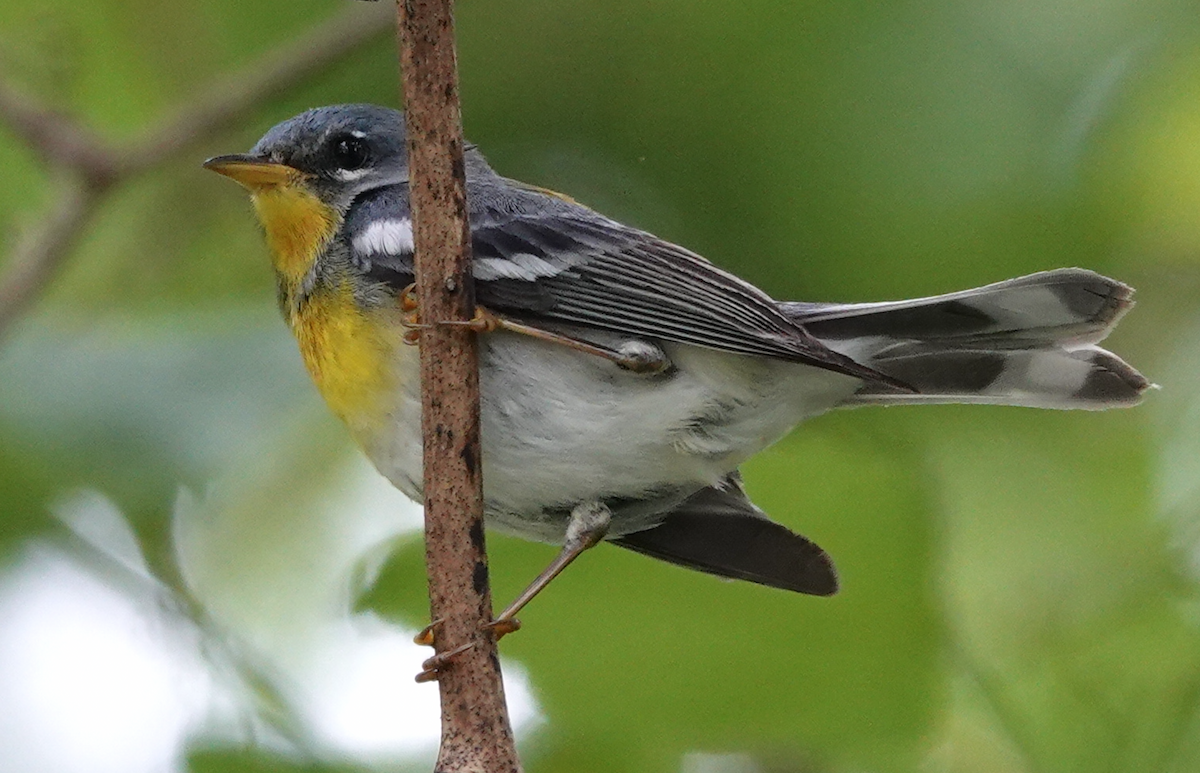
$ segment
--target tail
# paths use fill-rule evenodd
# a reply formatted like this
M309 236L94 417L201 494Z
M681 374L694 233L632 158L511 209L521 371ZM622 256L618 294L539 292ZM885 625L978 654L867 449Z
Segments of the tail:
M952 294L905 301L857 304L782 303L780 309L830 348L913 387L916 393L900 393L885 385L866 383L845 405L921 403L979 403L1067 409L1098 409L1135 405L1151 385L1138 371L1098 345L1132 305L1133 288L1084 269L1060 269L1022 277Z
M831 559L821 548L806 538L771 520L749 500L742 485L740 474L735 471L713 486L698 491L667 514L662 523L650 529L621 536L611 541L615 544L675 564L723 577L745 580L767 586L825 597L838 591L838 579Z

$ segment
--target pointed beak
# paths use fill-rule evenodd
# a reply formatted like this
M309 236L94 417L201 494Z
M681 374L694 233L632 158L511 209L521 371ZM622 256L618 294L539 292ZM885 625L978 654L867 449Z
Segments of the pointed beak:
M273 162L264 157L245 154L231 154L211 158L204 162L203 167L232 179L251 191L276 186L284 186L296 183L305 176L302 172L288 165Z

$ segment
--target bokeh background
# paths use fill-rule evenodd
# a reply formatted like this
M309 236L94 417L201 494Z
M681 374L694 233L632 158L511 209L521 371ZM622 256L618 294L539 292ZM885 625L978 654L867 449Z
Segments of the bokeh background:
M1163 387L1136 410L1095 414L984 407L865 409L815 419L745 467L750 493L770 514L821 543L838 560L844 590L833 599L813 599L690 573L606 546L583 558L522 616L526 629L501 644L527 770L714 773L1200 771L1200 4L1192 0L1026 0L901 2L470 0L457 9L465 128L503 174L566 191L600 210L693 248L782 298L855 301L936 294L1056 266L1087 266L1137 286L1139 303L1108 343ZM4 330L0 350L0 771L95 772L428 770L437 734L435 687L410 683L425 653L407 641L427 617L417 511L366 467L310 386L275 306L266 255L242 191L198 166L206 156L246 149L269 126L309 106L354 100L397 104L396 49L385 19L375 36L108 193L38 301ZM269 52L345 14L389 15L389 8L331 0L152 2L144 0L6 0L0 7L0 81L119 143L199 99L217 82L240 83ZM0 268L53 202L56 175L0 119ZM495 596L508 599L549 560L554 548L490 536Z

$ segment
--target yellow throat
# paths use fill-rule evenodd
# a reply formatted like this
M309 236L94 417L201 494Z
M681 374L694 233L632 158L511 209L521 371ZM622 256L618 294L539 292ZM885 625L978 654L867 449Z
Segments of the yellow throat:
M297 184L262 186L251 191L251 198L258 217L264 228L274 267L285 292L290 294L298 290L301 283L336 232L340 218L339 214L302 186Z
M296 338L307 369L330 409L347 424L359 442L368 446L391 402L400 336L396 334L399 310L364 310L355 300L353 279L347 272L335 272L310 289L301 303L298 298L303 282L340 227L341 215L300 185L272 185L251 190L251 196L258 217L263 226L283 298L283 313Z

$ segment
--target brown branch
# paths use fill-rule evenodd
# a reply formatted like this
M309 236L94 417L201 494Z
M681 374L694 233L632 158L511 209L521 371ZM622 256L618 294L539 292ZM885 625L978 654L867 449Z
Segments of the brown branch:
M429 579L430 603L438 653L458 652L439 672L442 719L442 734L436 772L509 773L520 769L506 707L494 635L484 627L492 614L482 515L483 502L480 458L478 358L474 334L462 326L438 325L439 321L471 319L474 309L461 121L457 81L452 0L401 0L397 3L403 87L406 101L410 184L414 222L416 283L423 319L432 326L422 330L420 344L422 389L426 560Z
M0 337L55 277L88 220L113 186L184 151L232 123L266 98L284 92L391 28L392 16L387 8L355 5L300 38L277 49L188 101L189 106L132 141L121 144L111 143L76 121L18 92L0 76L0 121L43 158L54 174L62 178L56 198L34 227L23 236L11 254L0 282Z

